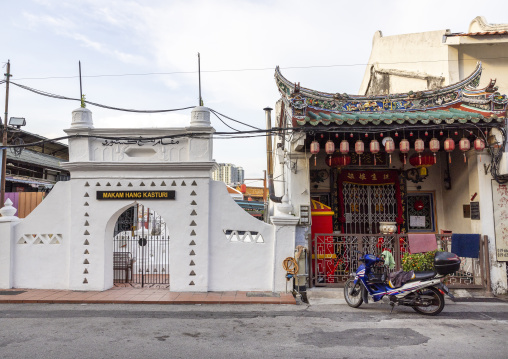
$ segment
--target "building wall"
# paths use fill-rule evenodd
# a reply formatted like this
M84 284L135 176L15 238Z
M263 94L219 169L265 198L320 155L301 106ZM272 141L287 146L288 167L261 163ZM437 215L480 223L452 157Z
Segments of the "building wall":
M441 86L458 82L473 72L478 61L482 62L482 75L479 88L487 86L491 79L496 79L500 94L508 94L508 68L505 57L508 50L508 35L485 35L455 36L448 29L415 34L407 34L383 37L380 31L375 33L369 63L374 65L367 68L358 94L386 93L396 93L434 88L437 84ZM505 264L495 261L495 236L493 224L492 191L491 187L492 177L485 170L474 151L469 151L467 164L464 164L462 153L457 150L452 155L452 163L450 169L452 184L451 190L446 190L436 182L429 181L427 186L435 186L437 203L441 203L442 213L440 224L441 228L463 233L480 233L488 236L491 265L491 274L492 288L495 293L505 293L507 288ZM508 29L508 24L488 24L484 18L476 17L469 26L469 33L492 31L503 31ZM481 220L471 220L463 217L463 205L468 204L476 192L475 201L480 201L481 213ZM444 166L440 172L444 177ZM486 155L483 161L490 161Z
M219 163L217 169L212 172L212 179L223 182L228 185L236 185L244 183L244 171L242 167L238 167L232 164L228 163Z
M448 68L448 62L443 60L448 58L448 47L442 43L446 30L435 31L420 33L398 35L383 37L382 32L378 31L374 34L371 53L368 64L374 64L367 67L358 94L381 94L401 92L405 92L409 89L415 91L427 89L428 80L432 80L443 76L446 83L449 83ZM371 80L371 72L386 72L384 81L377 81ZM411 81L417 75L417 80Z

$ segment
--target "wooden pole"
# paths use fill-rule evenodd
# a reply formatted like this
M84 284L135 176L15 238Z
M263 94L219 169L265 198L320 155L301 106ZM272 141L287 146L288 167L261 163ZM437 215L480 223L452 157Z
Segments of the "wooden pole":
M6 78L6 94L4 119L3 134L3 138L2 143L5 147L7 144L7 139L8 109L9 87L9 80L11 76L10 71L10 60L8 60L7 65L7 73L5 74ZM0 181L1 185L0 194L0 207L3 207L5 202L6 175L7 150L5 148L2 152L2 168Z

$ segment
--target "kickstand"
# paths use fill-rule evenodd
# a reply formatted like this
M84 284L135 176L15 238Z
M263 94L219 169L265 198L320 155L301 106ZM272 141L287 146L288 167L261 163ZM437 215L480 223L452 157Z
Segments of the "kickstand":
M391 302L390 301L391 309L390 313L391 315L394 309L395 303Z

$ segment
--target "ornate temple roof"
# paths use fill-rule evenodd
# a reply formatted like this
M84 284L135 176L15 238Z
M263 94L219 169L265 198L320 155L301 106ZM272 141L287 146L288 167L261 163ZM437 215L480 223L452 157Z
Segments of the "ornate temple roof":
M491 80L488 86L482 89L476 89L480 81L482 66L479 62L473 73L463 80L445 87L432 90L376 96L367 96L320 92L302 87L298 84L289 81L281 74L279 66L275 71L276 84L281 94L286 114L293 122L293 126L340 125L381 125L402 124L414 125L466 123L502 123L506 117L508 99L506 95L501 95L495 85L496 80Z

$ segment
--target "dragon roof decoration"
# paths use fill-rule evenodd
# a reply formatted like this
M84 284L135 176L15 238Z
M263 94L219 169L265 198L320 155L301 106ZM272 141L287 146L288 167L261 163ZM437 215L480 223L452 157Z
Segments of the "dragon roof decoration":
M463 80L445 87L432 90L374 96L368 96L321 92L302 87L298 84L290 82L282 75L277 65L275 72L275 80L285 105L286 114L293 120L293 126L313 125L334 123L339 125L346 124L352 125L359 124L363 125L370 124L374 125L395 123L400 124L435 123L435 124L460 122L458 123L502 122L506 115L508 100L507 95L501 95L495 85L496 80L491 80L488 86L482 89L476 89L480 81L482 67L480 61L472 74Z

